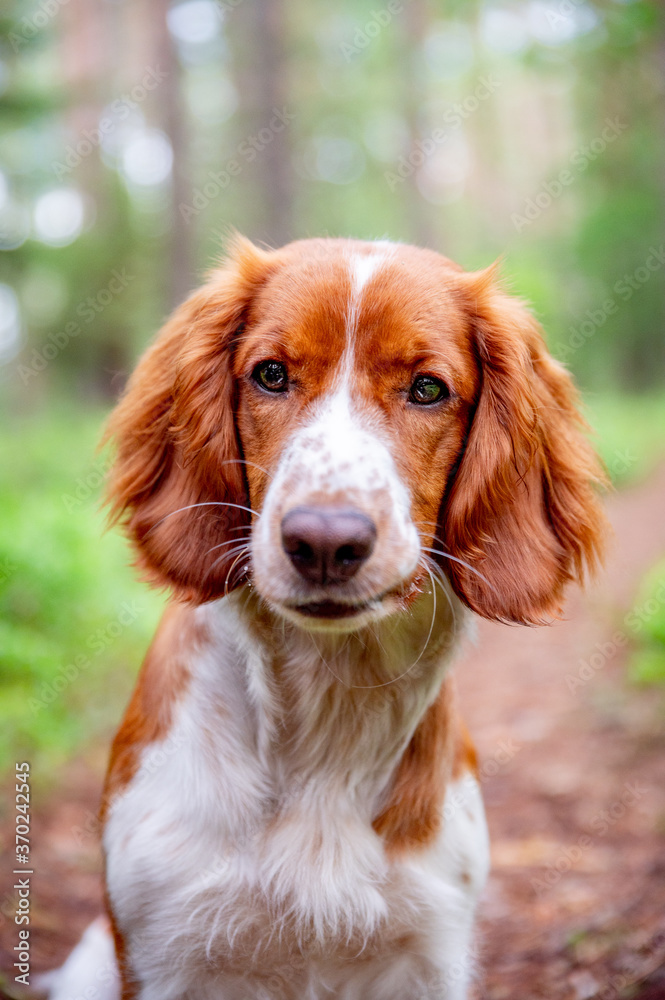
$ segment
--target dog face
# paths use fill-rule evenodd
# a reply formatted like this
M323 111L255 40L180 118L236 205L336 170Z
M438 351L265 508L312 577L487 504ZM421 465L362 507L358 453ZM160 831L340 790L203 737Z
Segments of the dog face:
M176 312L138 367L108 429L119 450L109 492L116 517L124 517L143 568L152 579L197 602L215 599L248 578L271 608L304 628L348 630L407 607L427 581L431 560L443 569L461 600L486 618L534 623L557 612L563 586L599 555L603 526L593 487L603 476L581 430L571 379L547 354L537 324L521 304L498 289L492 270L470 275L433 252L397 244L308 239L268 254L238 239L229 261Z
M254 298L232 363L238 391L238 430L247 466L250 505L259 512L250 539L252 575L258 592L283 614L306 626L334 622L336 628L351 627L403 605L427 576L423 563L423 546L432 547L440 505L450 470L459 452L478 384L463 313L452 294L444 290L432 296L432 274L422 274L424 260L395 254L396 248L322 242L310 253L307 244L295 246L276 275Z

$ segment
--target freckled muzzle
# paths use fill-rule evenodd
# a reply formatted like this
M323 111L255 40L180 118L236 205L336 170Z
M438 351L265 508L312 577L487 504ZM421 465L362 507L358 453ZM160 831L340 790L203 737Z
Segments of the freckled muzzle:
M316 628L334 620L339 631L359 627L395 611L402 592L416 568L420 554L419 537L410 515L410 495L397 470L386 437L377 433L378 416L352 399L349 387L344 384L318 402L309 420L284 446L252 533L252 572L255 589L278 612L304 628Z

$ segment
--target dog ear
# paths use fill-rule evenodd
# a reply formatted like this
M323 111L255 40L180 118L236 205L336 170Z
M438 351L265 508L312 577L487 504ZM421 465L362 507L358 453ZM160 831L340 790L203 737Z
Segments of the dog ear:
M586 569L593 570L601 559L606 522L594 488L606 482L604 472L584 433L587 427L577 408L577 395L568 372L547 353L539 325L520 301L504 293L495 281L495 267L486 271L460 276L472 323L481 378L480 392L465 449L442 512L440 536L451 555L470 566L446 560L446 568L456 593L472 609L486 618L515 623L538 624L560 613L563 587L572 579L581 580Z
M236 333L242 324L255 291L271 271L273 255L259 250L241 237L235 237L229 261L210 275L208 282L178 308L141 359L107 427L104 440L116 446L116 458L110 474L107 491L111 523L122 522L137 552L136 564L152 583L171 586L179 597L199 603L216 598L241 581L243 573L233 571L234 551L247 534L249 500L235 420L235 389L231 365Z

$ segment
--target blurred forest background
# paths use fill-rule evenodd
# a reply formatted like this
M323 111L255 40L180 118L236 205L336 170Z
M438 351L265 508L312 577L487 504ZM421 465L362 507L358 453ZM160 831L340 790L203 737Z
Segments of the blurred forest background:
M29 754L52 767L98 733L110 731L127 696L128 672L136 668L159 613L161 599L133 580L122 540L103 534L98 499L107 460L94 452L101 425L137 357L173 306L198 284L232 226L269 245L318 234L397 239L429 245L473 270L501 255L510 285L530 301L548 333L550 348L575 372L584 392L589 418L612 477L619 485L648 473L662 453L665 424L665 152L662 129L665 107L665 33L663 5L645 0L544 0L492 3L414 0L314 2L271 0L40 0L4 4L0 20L0 597L0 765ZM661 604L632 666L637 679L656 680L665 675L665 618Z

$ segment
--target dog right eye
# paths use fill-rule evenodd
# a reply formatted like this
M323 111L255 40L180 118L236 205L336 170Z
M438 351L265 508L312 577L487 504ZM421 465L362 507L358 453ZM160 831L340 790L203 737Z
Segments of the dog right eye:
M267 360L257 364L252 373L252 379L262 388L273 393L285 392L288 388L288 375L285 365L275 360Z

